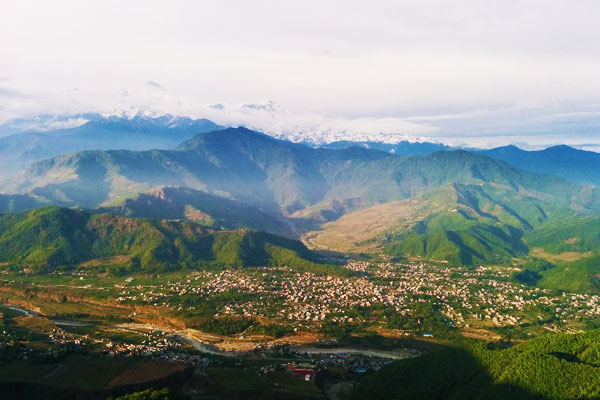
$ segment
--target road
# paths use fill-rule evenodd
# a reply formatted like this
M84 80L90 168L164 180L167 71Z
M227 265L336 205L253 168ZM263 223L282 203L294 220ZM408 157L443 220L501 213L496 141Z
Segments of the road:
M191 333L186 330L172 330L148 324L132 323L118 324L113 325L114 328L132 331L148 330L164 332L168 334L176 337L183 342L189 344L199 351L203 353L227 357L236 357L248 353L244 351L231 351L221 350L216 346L204 343L194 337ZM316 354L348 354L396 360L409 358L418 356L420 354L412 350L397 350L391 351L367 349L359 349L346 347L336 348L321 348L310 346L301 345L299 346L291 346L293 350L301 353ZM31 310L23 307L4 304L0 304L0 307L4 307L31 317L39 317L43 315ZM66 326L88 326L92 324L78 321L66 320L53 320L54 324Z

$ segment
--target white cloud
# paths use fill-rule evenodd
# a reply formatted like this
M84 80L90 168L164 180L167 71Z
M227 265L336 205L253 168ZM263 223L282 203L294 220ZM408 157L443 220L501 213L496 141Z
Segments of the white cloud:
M600 2L594 1L545 0L486 2L465 0L405 1L240 1L66 1L40 2L21 0L4 0L0 16L0 73L3 85L30 96L3 98L0 120L41 112L133 109L160 109L168 113L197 115L211 104L239 105L273 99L294 113L287 122L272 121L272 128L303 123L310 127L314 120L345 129L350 125L365 131L398 129L401 133L432 134L442 138L493 136L528 133L535 137L547 133L587 137L600 126L593 113L600 94L600 26ZM262 125L248 117L244 124Z
M165 89L158 83L154 81L150 80L146 82L146 85L151 87L163 90Z
M417 124L401 118L372 118L366 117L352 118L312 113L295 113L285 109L276 103L270 101L263 103L253 103L237 105L227 105L221 104L209 106L200 113L206 115L211 119L221 124L231 126L241 125L270 134L275 137L288 139L297 142L327 143L344 140L367 141L380 141L392 143L396 143L402 140L432 140L423 136L433 133L436 128L423 124Z

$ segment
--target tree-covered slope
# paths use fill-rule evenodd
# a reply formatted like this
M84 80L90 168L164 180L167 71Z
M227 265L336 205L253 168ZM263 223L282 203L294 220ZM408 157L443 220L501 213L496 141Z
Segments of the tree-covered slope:
M403 201L382 204L350 212L335 221L327 223L306 235L308 241L319 247L327 247L335 250L360 252L377 247L382 248L392 256L419 257L463 265L473 265L495 263L512 263L514 259L528 257L533 250L554 253L569 251L583 253L599 249L600 221L592 209L593 202L586 201L584 194L546 193L523 187L516 188L491 182L479 182L470 184L450 183ZM581 202L576 204L574 198Z
M94 212L107 212L128 217L180 220L188 220L210 228L231 230L247 228L253 230L258 230L288 237L296 237L288 222L284 220L268 214L257 208L238 201L196 190L182 187L161 187L125 200L121 205L99 209Z
M597 383L600 379L600 331L592 331L575 335L563 334L545 335L508 348L491 344L479 344L451 348L429 353L419 357L395 362L380 371L364 377L356 390L356 399L443 399L447 400L462 399L507 399L565 400L580 399L596 399L600 397L600 387Z
M357 142L355 141L338 141L321 145L320 147L332 149L341 149L351 147L360 147L384 151L400 156L423 155L430 154L434 152L445 150L451 150L451 147L441 143L429 142L412 142L404 140L397 143L389 143L366 141Z
M560 218L554 218L540 225L537 229L527 233L525 239L528 245L533 248L541 248L550 253L558 254L568 252L579 252L581 253L600 249L600 218L596 215L567 215Z
M290 209L299 208L322 199L329 188L320 169L321 164L328 162L339 168L352 159L363 159L387 157L387 153L358 149L334 150L316 149L281 141L241 128L201 134L186 142L176 151L164 151L156 150L139 152L123 151L88 151L37 162L21 175L1 187L4 192L30 192L53 201L65 201L72 205L95 207L102 204L111 205L137 193L147 191L156 186L182 186L224 194L250 204L259 205L267 209Z
M38 162L18 177L0 187L6 193L32 193L47 199L87 207L110 204L157 186L183 186L227 195L238 200L272 210L290 213L331 200L359 199L364 206L411 197L449 183L475 184L491 183L517 191L529 191L550 196L566 207L588 208L600 202L597 191L582 192L582 188L553 177L534 174L517 169L503 162L464 151L443 151L424 156L398 157L385 152L354 147L338 150L318 149L273 139L265 135L241 128L198 134L174 151L89 151Z
M550 175L531 173L486 156L465 151L442 151L422 156L400 157L381 151L355 147L340 149L317 149L274 139L268 136L242 128L232 128L197 135L181 144L176 150L126 151L88 151L34 163L26 172L1 187L5 192L28 193L50 203L91 208L118 206L116 211L125 214L178 219L187 212L208 225L236 228L243 226L256 227L257 209L278 219L291 216L297 230L313 229L357 210L408 199L437 206L426 207L417 221L374 234L373 239L383 239L384 248L392 255L411 255L464 264L503 262L527 254L534 246L549 250L556 242L557 234L537 236L531 233L555 224L559 228L572 219L597 215L600 209L600 190L591 186L581 186ZM249 207L243 212L238 203L228 205L229 214L216 210L216 198L192 199L193 190L207 192L244 203ZM188 187L192 192L172 194L170 203L139 195L164 186ZM275 233L273 219L260 217L267 226L258 227ZM596 224L593 220L587 228L571 223L577 230L593 230ZM596 243L587 237L584 243Z
M419 201L433 203L437 205L431 213L408 229L385 235L388 251L393 255L415 255L437 260L447 261L451 263L468 265L510 261L511 259L528 254L529 250L523 240L524 233L532 231L550 218L568 219L572 212L559 200L544 196L535 196L535 192L515 191L510 188L487 184L471 185L453 184L423 195Z
M600 154L595 152L576 149L565 145L560 145L541 150L531 151L523 150L515 146L508 146L478 151L481 153L493 158L502 160L519 168L539 173L552 174L577 183L600 186Z
M70 268L82 264L106 266L116 266L129 270L138 269L152 271L175 270L184 267L194 268L206 266L245 266L286 265L297 268L316 269L322 268L317 257L300 242L261 232L240 230L234 231L217 231L189 222L127 218L108 214L93 214L77 210L54 207L48 207L17 214L0 214L0 262L39 271L51 270L60 267Z

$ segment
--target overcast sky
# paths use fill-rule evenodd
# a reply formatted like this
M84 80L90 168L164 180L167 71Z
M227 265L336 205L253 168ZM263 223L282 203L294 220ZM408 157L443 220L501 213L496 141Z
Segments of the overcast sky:
M365 121L373 121L373 128L440 138L448 142L487 145L510 143L600 145L600 0L485 1L310 1L172 1L57 1L3 0L0 9L0 120L41 113L144 109L218 119L222 123L243 123L244 115L236 112L242 104L276 102L285 112L274 118L327 121L365 129ZM215 104L223 104L227 113L208 106Z

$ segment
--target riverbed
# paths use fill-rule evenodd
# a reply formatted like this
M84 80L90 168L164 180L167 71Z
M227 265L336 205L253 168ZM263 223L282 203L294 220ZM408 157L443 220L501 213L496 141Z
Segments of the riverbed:
M217 345L205 343L199 340L186 330L171 330L148 324L129 323L125 324L117 324L109 326L112 328L137 332L146 330L159 331L175 337L182 342L193 347L201 353L231 358L245 355L249 351L229 351L220 349ZM313 346L299 345L292 345L291 349L299 353L305 353L313 355L358 355L377 358L397 360L409 358L417 356L419 353L413 350L408 349L400 350L392 350L360 349L347 347L333 348L321 348ZM33 310L24 307L7 304L0 304L0 310L3 308L18 312L29 317L44 317L49 319L58 326L72 326L77 327L92 326L92 323L72 320L58 319L47 317Z

